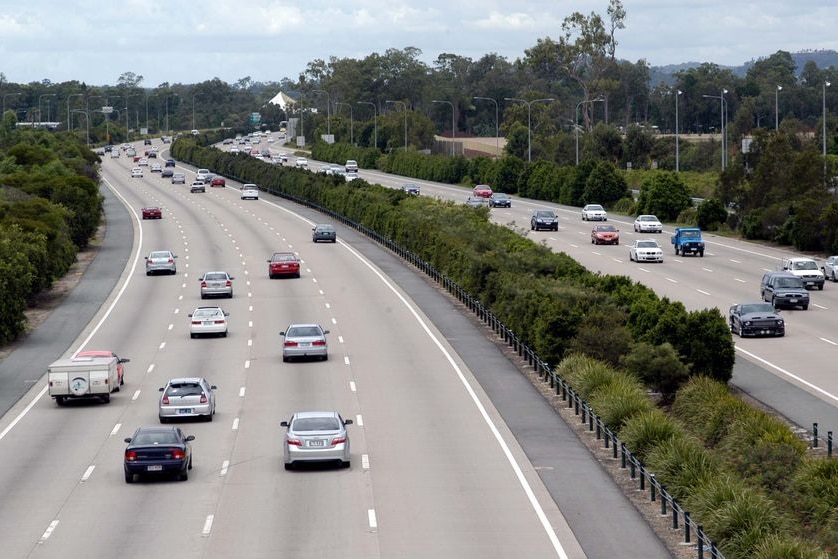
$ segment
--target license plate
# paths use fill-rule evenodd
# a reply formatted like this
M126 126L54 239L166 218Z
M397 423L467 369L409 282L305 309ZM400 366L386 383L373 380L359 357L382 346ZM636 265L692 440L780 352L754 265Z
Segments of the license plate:
M147 471L153 472L154 471L162 471L162 465L150 465L148 466L147 467Z
M324 445L324 441L320 440L311 440L313 441L309 441L309 446L312 447L323 447Z
M211 326L213 323L210 321L204 321L203 320L202 325L207 326Z
M178 410L178 414L190 414L192 413L192 409L190 408L179 408Z
M789 302L792 303L796 303L799 301L796 299L789 299Z
M311 345L311 343L307 342L300 342L298 345L301 347L310 347Z

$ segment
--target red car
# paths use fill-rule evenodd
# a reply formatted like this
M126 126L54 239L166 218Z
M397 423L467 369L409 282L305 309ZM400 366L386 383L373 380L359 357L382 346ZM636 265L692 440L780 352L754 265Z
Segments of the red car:
M487 185L476 185L473 190L473 196L485 198L490 198L493 194L491 187Z
M216 176L211 179L210 186L213 187L224 187L226 186L226 182L224 178L219 176Z
M288 252L278 252L273 254L271 258L266 261L269 263L268 272L269 278L273 279L279 276L287 276L300 277L300 262L298 258L294 253Z
M119 386L124 385L124 363L130 362L130 359L124 358L120 358L115 352L107 350L90 350L86 351L80 352L75 357L116 357L118 361L117 364L117 371Z
M162 219L162 212L161 208L157 207L143 207L142 210L142 219Z
M608 244L619 245L619 231L614 225L595 225L591 232L591 244Z
M135 163L139 162L142 157L143 156L136 155L135 157L134 155L133 162Z

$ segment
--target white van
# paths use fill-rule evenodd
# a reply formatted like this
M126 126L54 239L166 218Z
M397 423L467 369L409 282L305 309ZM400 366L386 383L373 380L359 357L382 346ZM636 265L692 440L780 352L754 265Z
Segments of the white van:
M347 173L357 173L359 169L358 166L357 162L354 160L347 160L345 164L345 169Z
M109 357L80 357L60 359L52 363L48 369L48 381L49 395L55 399L58 405L63 405L66 399L81 398L98 398L107 404L110 400L111 392L119 391L119 382L118 367L122 360L114 356Z

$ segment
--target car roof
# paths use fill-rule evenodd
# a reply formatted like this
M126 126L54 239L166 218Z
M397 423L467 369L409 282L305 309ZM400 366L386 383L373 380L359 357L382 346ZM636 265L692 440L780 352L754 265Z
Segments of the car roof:
M156 426L140 426L135 430L135 434L140 432L147 433L166 433L178 430L178 426L162 426L158 425Z
M167 384L174 384L195 383L199 383L205 380L201 377L179 377L177 378L173 378L168 381Z
M288 326L288 329L302 327L300 328L309 327L315 327L320 328L322 329L319 324L315 323L293 323Z
M338 412L330 411L299 411L294 413L294 417L297 419L304 418L331 417L336 418L339 416Z

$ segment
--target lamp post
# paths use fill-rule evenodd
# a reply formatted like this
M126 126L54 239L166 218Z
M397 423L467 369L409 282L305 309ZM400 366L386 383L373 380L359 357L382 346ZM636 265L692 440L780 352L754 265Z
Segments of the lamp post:
M431 102L439 104L447 104L451 106L452 110L452 148L451 152L452 158L455 154L455 143L456 135L455 131L456 121L455 115L457 111L453 102L442 100L434 100Z
M401 104L404 109L404 148L406 152L407 150L407 108L406 103L402 101L386 100L385 103L388 104Z
M168 106L169 108L168 102L169 98L174 97L179 97L179 94L171 94L166 96L165 102L166 108L165 120L167 135L170 135L171 129L170 131L169 122L169 113Z
M357 101L356 104L360 104L369 105L373 107L374 111L374 145L375 149L378 149L377 142L377 108L374 102Z
M781 85L776 85L775 94L775 131L778 130L779 119L778 106L778 97L779 91L783 90Z
M353 110L351 105L347 103L343 102L335 102L336 107L343 105L348 107L350 111L350 144L354 144L354 123Z
M324 90L316 89L311 91L314 93L324 93L327 97L327 135L331 136L330 129L330 110L331 102L329 93Z
M827 139L826 132L827 134L826 117L826 88L830 86L832 82L824 81L822 91L822 108L823 112L822 121L822 153L824 160L824 177L826 177L826 166L827 144Z
M42 124L43 118L42 119L41 104L41 100L45 97L53 96L57 96L57 94L49 93L47 94L43 94L39 95L38 115L39 119L39 128Z
M85 115L86 119L87 146L89 148L90 144L89 131L89 113L87 110L83 109L74 109L70 112L75 113L80 113Z
M497 100L493 98L487 97L476 96L472 99L479 100L488 100L493 102L495 106L496 119L496 157L500 158L499 139L499 106Z
M126 141L128 141L129 130L130 124L129 125L128 108L128 104L129 106L128 100L132 97L142 96L144 94L138 93L132 94L126 94L125 98L126 120Z
M148 100L149 96L147 90L145 93L145 101L146 123L146 132L148 135L149 129L149 119ZM158 128L159 126L159 116L158 118ZM159 114L159 108L158 110L158 116Z
M76 94L72 94L68 95L67 100L67 129L69 132L72 128L71 124L71 120L70 105L72 97L77 96L84 96L83 92Z
M680 171L679 160L679 106L678 101L679 97L683 92L680 90L676 90L675 101L675 131L676 153L676 173Z
M528 162L531 162L531 107L532 103L539 102L550 102L554 100L553 98L547 98L537 99L530 101L524 99L516 98L503 98L507 101L511 101L520 102L526 104L528 112Z
M721 161L721 170L725 171L727 159L726 154L727 145L726 136L726 101L724 96L729 91L722 88L721 95L717 96L709 95L702 95L703 98L718 99L720 100L721 121L721 132L722 136L721 141L722 148Z
M2 119L2 116L5 112L5 101L7 97L12 96L17 96L21 95L20 91L15 93L11 93L3 94L2 107L2 113L0 113L0 119Z
M605 98L599 97L589 100L583 100L576 104L575 113L574 127L575 137L575 163L578 167L579 163L579 139L578 134L579 126L578 122L579 118L579 108L583 105L589 103L599 102L603 102Z
M192 130L195 130L195 101L196 97L204 95L204 93L195 93L192 97Z

